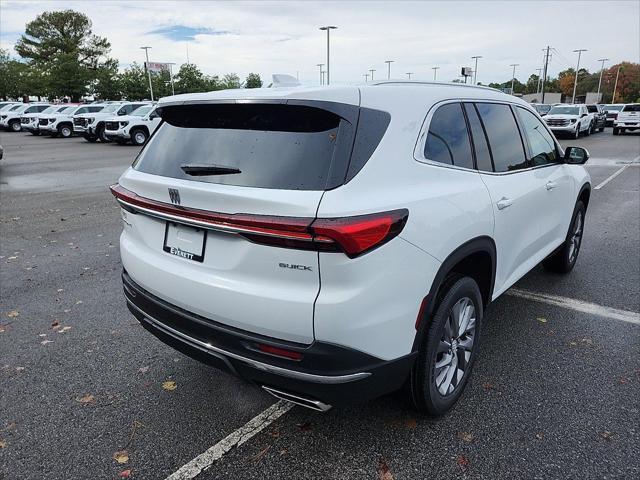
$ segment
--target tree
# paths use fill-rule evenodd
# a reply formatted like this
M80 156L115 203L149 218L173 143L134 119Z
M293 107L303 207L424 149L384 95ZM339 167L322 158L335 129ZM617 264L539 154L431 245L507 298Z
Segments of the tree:
M172 94L171 79L170 74L168 70L163 69L159 72L152 72L151 75L152 83L153 87L154 99L158 99L162 97L169 96ZM148 78L147 83L148 85Z
M134 62L119 76L120 89L122 97L131 101L138 100L142 100L146 98L150 98L150 95L147 77L143 68L138 64Z
M263 83L259 75L260 74L253 73L249 73L246 79L245 84L245 88L258 88L262 87Z
M174 80L176 94L183 93L204 92L209 90L209 80L199 69L195 64L182 64Z
M110 45L106 38L93 35L91 20L84 14L70 10L45 12L26 25L25 33L18 41L15 47L16 52L33 66L48 76L50 82L49 91L54 96L69 96L76 101L85 93L89 81L95 79L98 68L107 61L106 56L109 52Z
M120 100L122 95L121 88L122 86L120 76L118 72L118 62L114 59L110 59L96 69L96 76L95 80L90 87L90 92L99 99L104 100Z
M240 88L241 84L240 83L240 79L236 73L232 73L230 74L226 74L223 78L221 84L221 89L233 89Z
M603 72L603 81L602 90L605 94L605 98L613 103L628 103L637 101L640 96L640 63L623 62L613 66ZM618 82L616 90L616 98L612 99L613 92L618 68L620 68L620 72L618 76Z

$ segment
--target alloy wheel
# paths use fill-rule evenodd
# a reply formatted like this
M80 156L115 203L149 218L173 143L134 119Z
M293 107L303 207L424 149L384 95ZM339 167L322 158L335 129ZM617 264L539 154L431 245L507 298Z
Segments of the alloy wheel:
M583 230L583 216L582 212L578 212L574 224L569 246L569 262L572 263L574 262L578 254L581 242Z
M137 145L141 145L145 143L146 139L146 134L145 136L144 132L139 131L135 133L134 138Z
M438 346L435 362L433 379L437 390L443 396L453 393L461 383L464 376L468 369L474 343L476 328L476 314L474 304L470 298L464 296L453 305L446 320L443 333Z

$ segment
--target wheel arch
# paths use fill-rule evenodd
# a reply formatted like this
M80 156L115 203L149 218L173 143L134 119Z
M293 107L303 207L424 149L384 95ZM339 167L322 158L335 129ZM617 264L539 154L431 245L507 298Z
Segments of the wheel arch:
M474 279L479 286L485 309L491 301L493 293L496 272L497 252L494 240L488 236L480 236L466 242L454 250L442 263L435 276L420 312L417 324L417 331L412 350L417 351L428 328L428 320L433 314L441 296L446 292L446 287L453 281L462 276L468 276Z
M582 201L585 206L585 210L586 208L587 210L590 199L591 191L591 185L589 182L585 182L580 189L577 199L578 201Z

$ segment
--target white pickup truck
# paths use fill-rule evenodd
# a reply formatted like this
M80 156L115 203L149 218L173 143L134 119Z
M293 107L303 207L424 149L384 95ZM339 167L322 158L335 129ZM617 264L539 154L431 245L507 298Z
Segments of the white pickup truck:
M633 104L627 104L623 106L614 122L613 134L618 135L628 130L632 131L640 128L640 103Z
M152 105L145 105L135 110L129 115L109 118L105 122L105 129L104 133L107 138L123 144L130 141L133 145L140 146L144 145L159 125L162 120L156 111L156 107Z
M100 112L94 115L84 114L75 115L73 121L73 128L76 133L83 136L86 140L92 143L97 141L98 139L102 142L110 142L110 139L105 136L105 121L115 116L123 116L128 115L138 108L144 105L149 105L150 102L140 102L118 102L110 103L103 108Z

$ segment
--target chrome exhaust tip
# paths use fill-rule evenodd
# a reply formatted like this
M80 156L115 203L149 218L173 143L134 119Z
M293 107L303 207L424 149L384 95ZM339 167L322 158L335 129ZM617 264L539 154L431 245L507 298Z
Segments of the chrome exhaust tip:
M263 389L275 397L279 399L305 407L316 411L325 412L331 409L333 407L318 400L302 397L298 395L282 391L262 385Z

